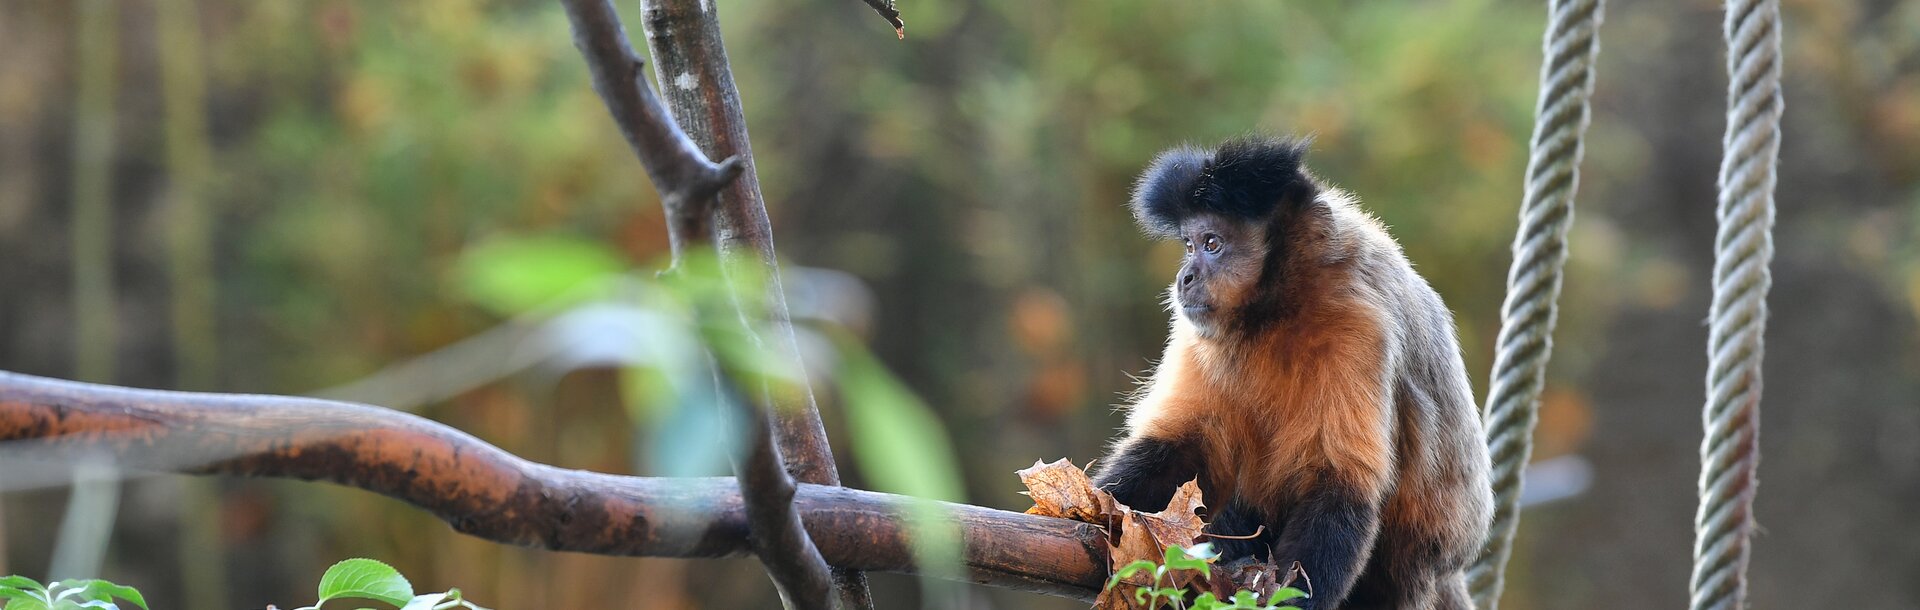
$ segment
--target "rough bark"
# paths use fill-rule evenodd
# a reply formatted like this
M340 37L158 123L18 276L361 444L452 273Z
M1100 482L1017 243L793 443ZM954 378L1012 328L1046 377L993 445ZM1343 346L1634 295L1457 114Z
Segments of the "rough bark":
M571 470L527 461L450 427L391 409L310 398L140 390L0 372L0 463L38 462L52 466L108 457L120 469L320 480L380 493L429 511L462 533L494 541L539 548L611 555L691 558L741 556L753 548L739 484L732 478L647 478ZM960 504L944 504L947 516L961 527L970 582L1086 600L1093 599L1107 573L1105 533L1090 524ZM829 564L847 570L914 573L909 497L801 483L793 499L809 536Z

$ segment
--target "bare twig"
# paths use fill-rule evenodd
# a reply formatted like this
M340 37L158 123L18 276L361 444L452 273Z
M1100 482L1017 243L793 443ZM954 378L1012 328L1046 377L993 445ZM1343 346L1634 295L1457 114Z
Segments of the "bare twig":
M773 575L787 607L826 610L832 608L833 583L829 567L802 526L802 518L793 500L797 490L795 482L785 469L779 449L773 441L771 421L764 409L733 396L738 385L717 361L713 361L718 395L734 407L729 411L744 420L749 442L742 449L733 452L733 467L746 500L745 510L755 552Z
M670 227L669 236L676 259L685 249L687 239L704 240L708 234L712 196L739 178L745 165L740 156L729 156L717 164L710 161L672 120L643 77L644 61L634 52L612 4L607 0L562 0L574 31L574 43L586 60L595 90L600 94L620 130L662 196L663 207L670 221L678 223Z
M894 0L864 0L870 7L890 24L894 27L898 38L904 40L904 29L905 25L900 12L896 7Z
M755 171L744 113L727 59L715 7L703 0L642 0L643 19L656 74L673 117L709 157L728 156L744 159L745 172L720 190L713 217L715 244L724 259L757 261L759 284L748 288L757 292L764 309L743 312L745 318L770 321L766 337L748 329L747 340L768 350L796 370L803 370L774 250L770 224ZM810 386L801 378L795 391L767 395L779 451L785 458L786 469L801 482L838 486L840 480ZM873 607L864 577L852 570L835 570L834 578L842 606L858 609ZM680 223L669 221L670 231L681 232ZM747 307L737 294L735 306Z
M1231 535L1201 532L1202 536L1212 539L1237 540L1251 540L1260 537L1264 532L1264 525L1260 525L1253 533L1245 535Z
M329 481L390 496L431 512L460 532L495 541L541 548L612 555L693 558L739 556L751 549L747 511L735 479L629 477L558 468L525 460L450 427L386 408L308 398L138 390L0 372L0 465L74 463L83 456L107 456L119 468ZM1103 531L1090 524L960 504L945 504L942 513L960 526L970 582L1090 601L1106 578L1107 544ZM910 497L800 483L793 500L811 538L830 565L854 570L914 573Z
M703 9L701 0L642 0L643 17L656 74L673 117L709 157L736 156L743 159L747 170L720 190L714 215L716 246L729 259L748 257L759 262L764 285L755 287L765 296L766 310L751 317L771 320L774 337L760 337L786 361L800 362L773 247L771 229L755 171L744 116L720 38L719 27L710 7ZM819 484L838 484L839 479L810 388L775 405L778 441L789 462L788 468L800 481Z
M718 191L737 180L744 166L735 155L720 164L712 164L669 118L640 73L643 63L633 52L610 0L563 0L575 32L575 41L592 71L594 84L662 196L676 270L683 270L682 259L691 246L711 243L712 200ZM833 606L831 569L805 531L793 501L796 489L774 440L770 418L761 407L738 400L726 400L746 425L748 443L734 453L733 465L752 533L752 547L771 575L786 606L796 610L830 610ZM729 396L730 379L717 361L710 356L720 396Z

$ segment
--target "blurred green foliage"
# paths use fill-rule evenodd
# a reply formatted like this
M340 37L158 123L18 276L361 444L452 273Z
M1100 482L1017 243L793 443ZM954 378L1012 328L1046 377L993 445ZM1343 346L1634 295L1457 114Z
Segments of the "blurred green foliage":
M1097 457L1120 420L1110 409L1158 353L1167 322L1158 300L1180 254L1139 238L1122 204L1141 165L1163 147L1263 130L1314 134L1313 169L1382 217L1455 312L1475 382L1489 364L1535 93L1544 6L1515 0L1230 2L954 0L904 2L906 41L853 0L718 0L781 253L795 264L846 271L859 281L815 296L794 273L785 278L804 326L837 338L815 389L850 484L1009 508L1024 507L1012 472L1038 459ZM557 4L547 0L201 2L210 173L201 193L210 219L218 390L291 393L340 384L517 319L603 298L614 284L658 270L667 245L655 194L590 89ZM1788 0L1788 113L1768 402L1767 460L1759 509L1771 532L1756 560L1756 596L1792 606L1829 602L1822 592L1849 591L1855 607L1908 607L1920 588L1899 576L1920 568L1920 552L1898 532L1920 491L1914 313L1920 312L1920 28L1920 2ZM1569 277L1538 443L1540 457L1585 455L1598 473L1589 494L1527 514L1507 600L1511 607L1600 608L1623 581L1654 598L1683 596L1697 431L1713 181L1721 121L1717 7L1710 2L1611 2ZM604 558L507 548L459 536L428 516L375 495L293 483L228 483L218 504L236 608L290 598L334 557L380 555L423 582L458 583L500 607L758 607L773 594L751 561L690 562ZM72 376L68 185L75 94L74 12L67 3L0 3L0 202L0 369ZM533 460L614 472L713 474L712 438L726 433L699 396L700 368L655 364L512 377L423 411ZM120 384L173 384L162 211L170 204L151 6L121 6L113 200ZM106 575L174 600L171 522L166 481L129 494ZM43 562L61 497L29 494L6 504L6 572L29 573ZM981 589L956 605L1069 608L1077 603ZM912 580L876 576L877 597L900 606L915 595ZM636 295L633 305L683 319L692 309L668 297ZM692 343L659 333L644 348L660 355L692 354ZM622 0L630 32L639 34L637 3ZM1805 571L1805 556L1850 569Z
M149 608L142 594L136 589L97 579L82 580L68 579L45 585L25 576L11 575L0 578L0 604L10 610L82 610L86 608L120 610L116 599L129 602L143 609Z
M593 295L598 284L626 271L627 265L618 252L603 243L571 236L553 235L549 236L502 236L475 244L463 252L451 273L461 295L495 315L510 316L529 312L542 307L561 307Z

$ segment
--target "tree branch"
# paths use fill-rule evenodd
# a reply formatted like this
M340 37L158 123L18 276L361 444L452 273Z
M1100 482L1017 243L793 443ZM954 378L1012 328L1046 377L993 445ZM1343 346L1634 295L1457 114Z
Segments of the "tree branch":
M771 321L774 335L766 344L785 360L800 362L773 247L770 223L758 182L740 100L722 46L717 18L697 0L642 0L643 16L656 73L673 116L709 157L736 156L743 159L747 171L720 191L715 212L716 245L726 258L750 256L761 264L766 312L750 312ZM839 478L810 388L775 405L778 441L789 462L789 469L803 483L838 484Z
M773 245L770 223L755 171L743 108L730 69L712 0L642 0L642 12L649 49L656 62L655 72L673 116L709 157L744 158L744 174L720 190L714 215L715 244L723 259L758 261L760 284L754 287L765 310L745 311L739 294L734 298L746 319L769 320L769 336L760 336L747 329L748 340L803 371ZM840 479L811 388L803 377L795 391L767 394L779 452L785 456L785 469L802 482L838 486ZM835 570L834 577L842 605L856 610L873 607L865 577L852 570ZM682 223L669 221L669 231L683 233ZM689 238L683 234L669 239L682 242Z
M107 457L122 469L320 480L380 493L429 511L460 532L501 543L609 555L693 558L741 556L752 547L749 521L737 481L729 478L655 478L622 476L566 469L527 461L450 427L391 409L309 398L139 390L0 372L0 465ZM961 527L970 582L1090 601L1107 577L1106 536L1094 525L968 505L944 504L944 513ZM909 497L801 483L793 499L810 537L830 565L850 570L913 573Z
M643 77L644 62L633 50L612 4L607 0L562 0L572 26L575 45L587 62L594 88L603 100L618 127L662 197L663 207L670 222L669 239L676 259L684 252L689 240L705 240L710 234L711 202L715 194L738 179L745 167L741 156L729 156L718 164L712 163L674 123Z
M668 223L675 270L684 273L683 256L695 244L711 244L712 201L718 190L737 180L743 167L739 155L713 165L672 122L640 73L643 63L633 52L610 0L563 0L575 33L575 42L589 65L595 87L661 194ZM798 610L832 610L832 580L828 564L808 536L794 502L796 487L775 444L770 419L761 406L726 398L731 413L745 421L746 444L732 452L732 463L750 527L752 548L771 575L787 607ZM709 353L719 397L731 397L734 384L723 368Z
M747 501L745 509L750 531L757 533L750 539L755 551L780 586L782 597L789 608L832 610L833 583L829 567L802 526L803 518L794 502L797 489L795 482L786 470L779 449L773 441L771 421L764 409L740 399L734 390L739 386L716 360L709 358L722 401L731 407L729 412L744 421L749 442L743 448L732 452L733 467Z
M896 8L894 0L864 0L868 5L895 29L898 39L904 39L904 22L901 17L900 11Z

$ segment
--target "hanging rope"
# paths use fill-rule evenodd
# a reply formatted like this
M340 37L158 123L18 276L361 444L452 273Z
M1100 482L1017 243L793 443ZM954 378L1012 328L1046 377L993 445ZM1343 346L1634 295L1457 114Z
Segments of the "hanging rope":
M1552 0L1545 39L1540 91L1519 228L1515 240L1485 417L1491 458L1495 509L1490 539L1468 572L1469 586L1477 606L1490 610L1496 607L1516 525L1521 473L1531 453L1531 436L1537 417L1537 402L1551 349L1551 340L1566 253L1566 235L1572 219L1583 137L1588 123L1594 59L1598 48L1597 29L1602 17L1602 0Z
M1705 435L1701 448L1702 461L1691 586L1691 608L1697 610L1744 609L1750 534L1754 526L1751 509L1757 482L1759 406L1767 291L1770 286L1771 235L1775 213L1773 201L1782 111L1779 8L1777 0L1730 0L1726 6L1725 36L1728 48L1729 79L1727 124L1720 172L1706 403L1703 412Z

